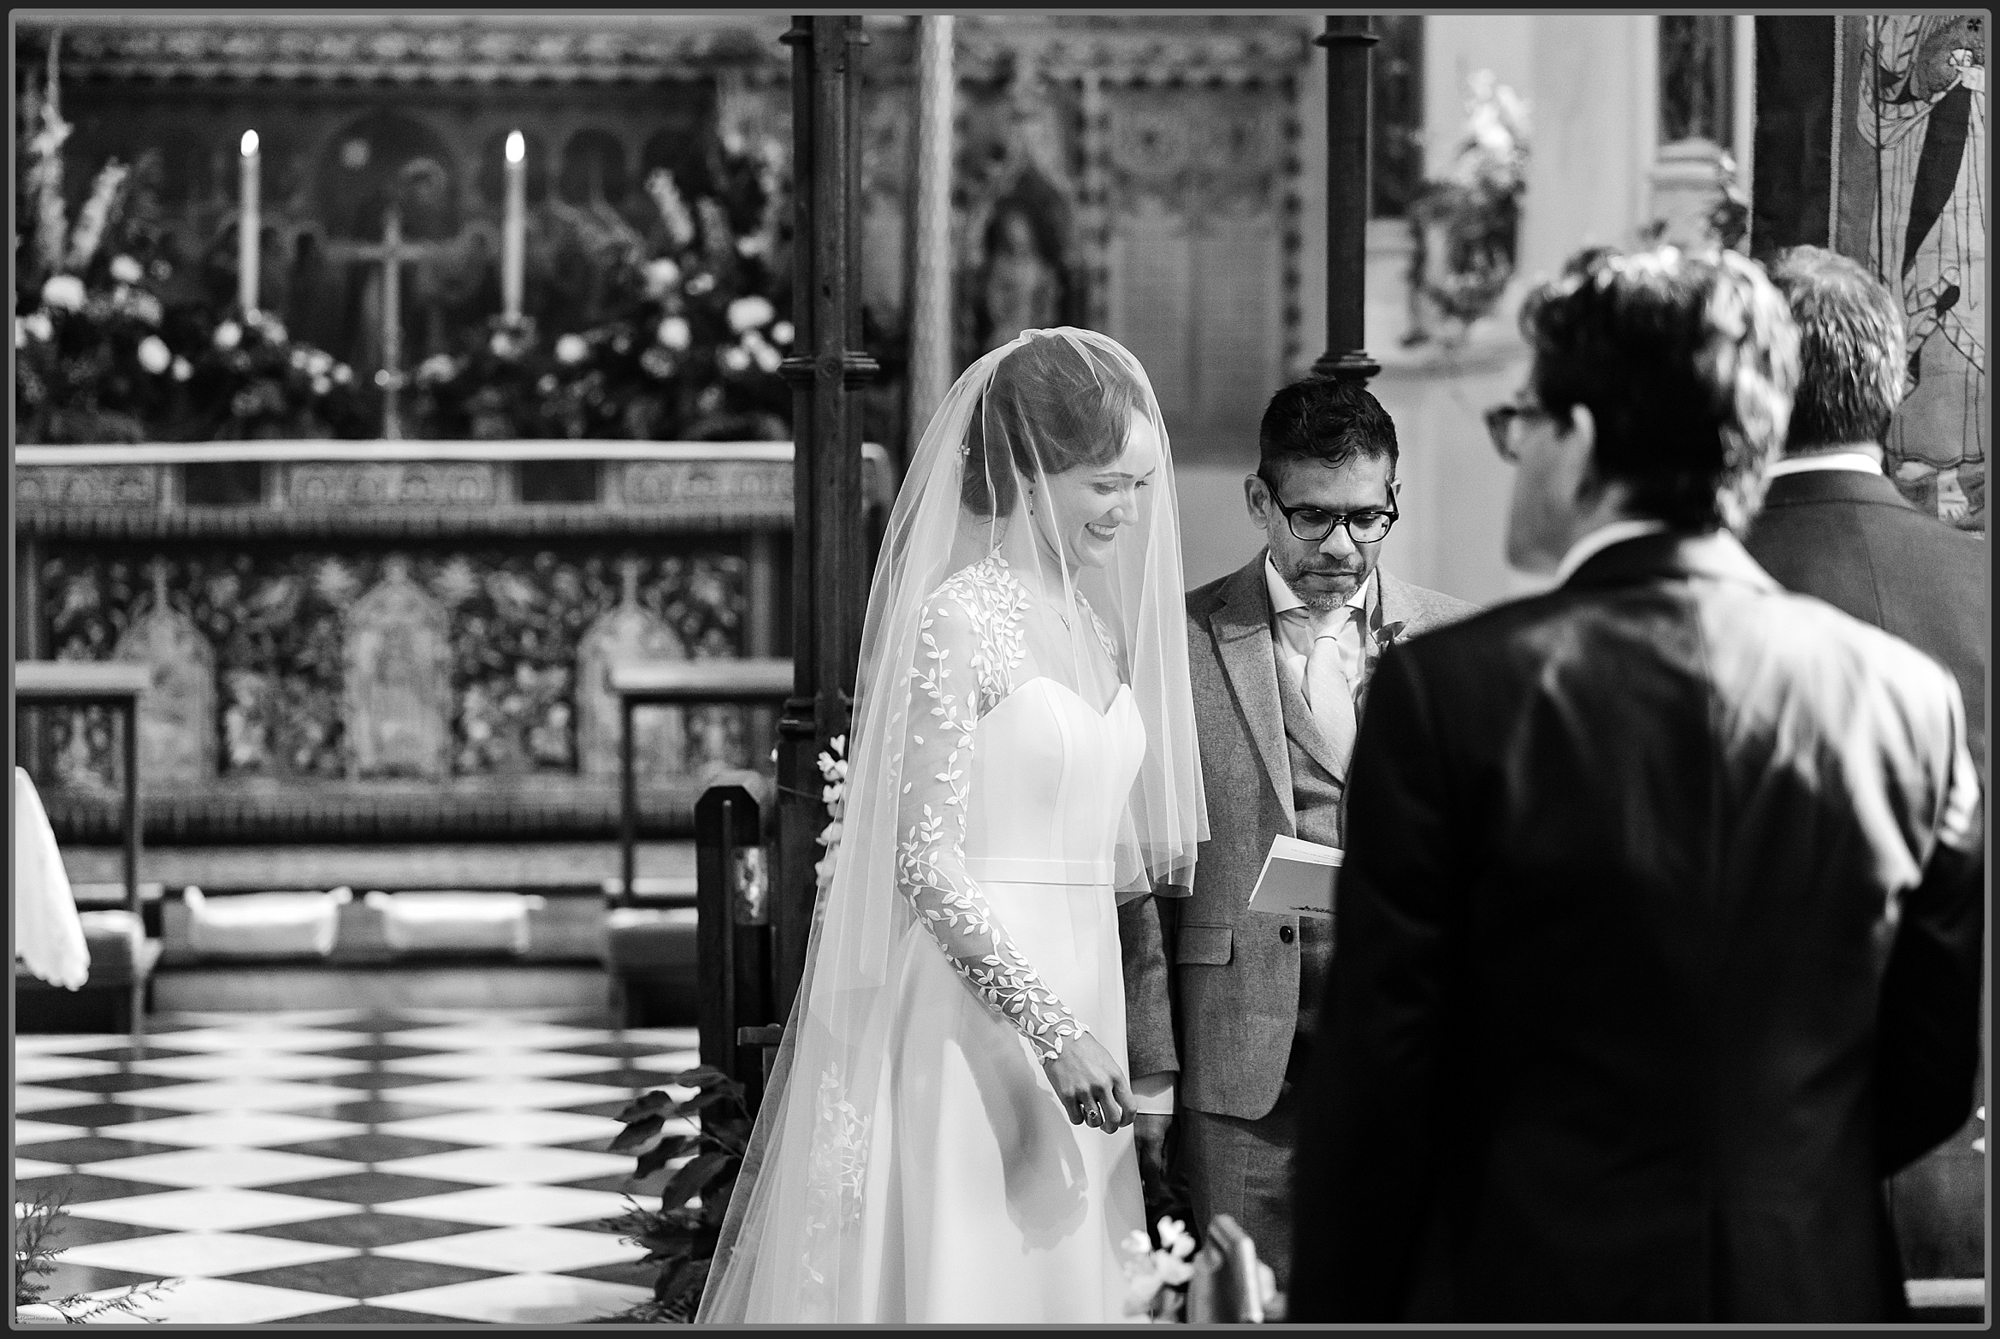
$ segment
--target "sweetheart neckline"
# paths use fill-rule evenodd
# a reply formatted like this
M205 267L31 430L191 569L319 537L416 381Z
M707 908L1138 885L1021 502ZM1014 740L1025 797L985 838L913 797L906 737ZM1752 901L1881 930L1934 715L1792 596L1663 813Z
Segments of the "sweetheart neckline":
M1111 711L1115 709L1121 698L1128 698L1132 692L1130 684L1121 682L1110 703L1105 709L1099 710L1074 689L1049 675L1036 675L1017 685L998 701L981 717L982 721L996 713L1008 702L1034 684L1045 683L1066 693L1101 722L1108 721Z

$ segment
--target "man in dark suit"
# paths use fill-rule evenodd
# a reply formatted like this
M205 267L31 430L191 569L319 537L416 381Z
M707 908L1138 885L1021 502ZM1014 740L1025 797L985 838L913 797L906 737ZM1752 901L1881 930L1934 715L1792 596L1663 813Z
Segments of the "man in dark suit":
M1762 509L1744 539L1750 554L1786 588L1814 596L1901 637L1951 670L1965 702L1971 754L1985 779L1985 678L1989 624L1985 590L1989 550L1984 542L1913 507L1884 474L1883 442L1906 385L1906 343L1903 310L1885 286L1855 260L1819 247L1796 247L1781 255L1771 278L1788 300L1801 340L1801 376L1788 428L1785 458L1774 466ZM1896 1179L1891 1198L1906 1261L1933 1274L1965 1278L1983 1273L1984 1160L1972 1141L1983 1132L1977 1119Z
M1876 1322L1899 1314L1902 1282L1880 1178L1956 1130L1972 1102L1983 925L1981 799L1958 688L1938 664L1901 641L1772 581L1739 544L1783 435L1797 374L1797 336L1782 298L1751 261L1665 249L1627 257L1587 251L1523 309L1534 364L1523 396L1489 415L1498 447L1517 464L1507 554L1518 568L1556 571L1557 588L1400 644L1382 659L1355 747L1335 954L1301 1107L1291 1318L1298 1320L1563 1323Z
M1856 261L1819 247L1796 247L1782 255L1771 276L1787 299L1801 335L1801 378L1789 424L1785 458L1774 466L1762 509L1744 539L1752 556L1786 588L1818 597L1866 622L1898 635L1951 669L1964 696L1973 758L1985 770L1984 676L1989 629L1985 590L1989 551L1982 541L1917 510L1883 474L1883 440L1904 391L1907 360L1903 314L1889 290Z

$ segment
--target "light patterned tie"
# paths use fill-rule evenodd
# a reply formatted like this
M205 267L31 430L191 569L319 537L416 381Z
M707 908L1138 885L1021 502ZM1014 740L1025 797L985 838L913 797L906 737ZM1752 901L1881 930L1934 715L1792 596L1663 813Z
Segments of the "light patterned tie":
M1306 698L1320 732L1333 753L1339 775L1344 779L1352 751L1357 725L1353 691L1338 638L1339 631L1346 627L1354 611L1347 605L1313 621L1314 638L1307 660L1304 688Z

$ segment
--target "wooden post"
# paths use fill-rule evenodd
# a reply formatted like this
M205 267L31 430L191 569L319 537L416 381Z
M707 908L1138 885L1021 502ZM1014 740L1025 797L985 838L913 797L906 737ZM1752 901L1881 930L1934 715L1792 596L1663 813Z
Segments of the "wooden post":
M1328 121L1327 348L1311 369L1313 375L1365 383L1381 369L1365 350L1364 318L1368 223L1371 204L1372 47L1377 40L1366 15L1328 16L1325 33L1314 41L1328 51L1327 117Z
M768 932L763 919L764 908L746 900L746 868L757 863L750 853L760 850L760 806L740 785L709 787L696 805L697 877L697 949L699 984L698 1030L701 1060L747 1084L753 1104L761 1090L763 1063L761 1048L742 1044L739 1030L770 1023Z
M815 899L816 838L828 821L816 757L848 729L866 594L861 497L861 404L850 392L872 378L877 366L861 349L858 219L860 50L866 41L859 16L797 16L782 40L793 47L795 227L794 316L799 354L782 366L794 389L795 484L793 646L795 685L779 725L779 847L772 913L775 1018L787 1019L802 976Z
M911 242L910 352L908 382L908 436L902 459L910 462L932 415L950 388L954 376L951 321L951 187L955 90L954 63L955 17L948 15L926 15L916 18L916 132L914 137Z

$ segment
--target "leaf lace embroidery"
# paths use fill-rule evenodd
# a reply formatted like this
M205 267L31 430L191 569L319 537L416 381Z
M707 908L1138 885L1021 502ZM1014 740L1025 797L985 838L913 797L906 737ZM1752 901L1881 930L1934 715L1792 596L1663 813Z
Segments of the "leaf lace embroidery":
M861 1115L847 1094L845 1081L838 1063L831 1063L821 1075L816 1096L816 1110L812 1150L808 1167L805 1269L812 1284L825 1285L829 1257L840 1233L854 1226L860 1219L870 1119Z
M967 777L977 720L1012 691L1012 673L1025 655L1022 622L1029 594L997 554L956 574L925 605L912 677L900 808L897 884L951 964L990 1009L1016 1026L1043 1061L1054 1058L1083 1028L993 920L989 904L962 864L969 792Z

